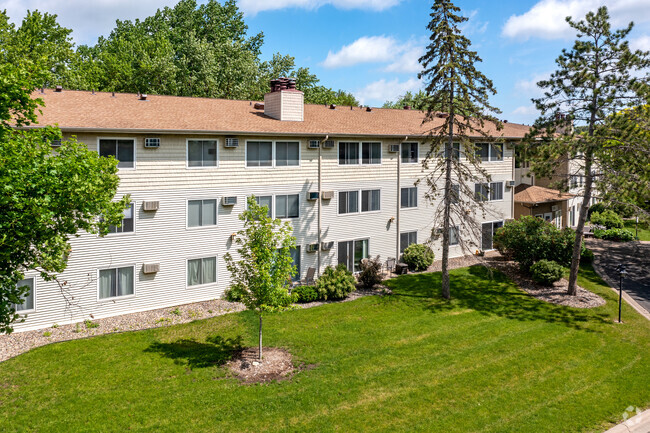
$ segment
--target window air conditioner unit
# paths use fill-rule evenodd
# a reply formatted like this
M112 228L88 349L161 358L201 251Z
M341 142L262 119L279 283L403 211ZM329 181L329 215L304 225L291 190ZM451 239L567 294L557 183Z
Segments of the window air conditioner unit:
M62 145L62 141L59 139L55 140L53 140L50 142L50 146L53 147L60 147Z
M554 212L559 211L559 206L555 205L551 207L551 210Z
M320 141L318 140L309 140L308 147L310 149L316 149L320 148Z
M397 144L393 144L395 145L389 145L389 149L388 149L390 153L398 153L399 151L400 146Z
M309 244L307 247L307 252L317 252L319 249L319 244L317 243L313 244Z
M309 192L308 195L308 200L313 201L318 200L319 196L319 192Z
M159 208L159 201L144 201L142 207L144 211L157 211Z
M222 200L222 205L225 206L234 206L237 202L237 197L235 196L229 196L227 197L223 197Z
M144 148L159 148L160 146L160 138L145 138Z
M332 191L322 191L322 196L321 194L322 200L331 200L334 196L334 192Z
M333 248L334 244L333 240L328 242L322 242L321 245L321 250L325 251L330 250Z
M160 264L158 263L149 263L147 264L143 264L142 272L145 274L149 274L156 273L160 271Z
M513 180L510 180L506 182L506 186L511 188L514 187L515 187L515 183L517 183Z
M239 145L239 139L234 137L227 137L225 140L224 148L237 148Z
M334 140L327 140L323 142L323 148L334 148L335 145Z

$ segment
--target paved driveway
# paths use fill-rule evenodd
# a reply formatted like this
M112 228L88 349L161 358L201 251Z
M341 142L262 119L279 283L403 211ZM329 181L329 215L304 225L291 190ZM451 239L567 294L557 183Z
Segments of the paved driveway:
M618 264L623 263L627 265L627 270L628 274L623 280L623 290L648 311L650 311L650 242L623 242L623 243L591 239L587 241L587 246L597 255L599 255L599 264L601 269L611 280L616 282L616 288L618 288L619 274L614 270Z

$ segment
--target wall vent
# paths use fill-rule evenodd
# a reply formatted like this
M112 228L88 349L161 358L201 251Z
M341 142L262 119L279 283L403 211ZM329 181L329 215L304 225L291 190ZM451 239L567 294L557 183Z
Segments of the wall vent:
M313 244L309 244L307 247L307 252L313 253L311 252L317 252L319 249L319 244L317 243Z
M159 201L144 201L142 207L144 211L157 211L159 208Z
M145 138L144 148L159 148L160 146L160 138Z
M334 140L327 140L323 142L323 148L334 148L335 145Z
M315 191L316 192L309 192L308 195L308 200L313 201L318 200L319 196L319 192Z
M309 140L308 148L311 149L316 149L320 148L320 141L318 140Z
M334 244L333 240L328 242L322 242L321 245L321 250L325 251L330 250L333 248Z
M334 194L334 192L332 191L322 191L321 196L323 201L324 200L330 200L333 198Z
M147 264L143 264L142 271L145 274L151 274L156 273L160 271L160 264L158 263L145 263Z
M516 180L509 180L506 182L506 186L511 188L514 187L515 187L516 182L514 181Z
M223 197L222 200L222 205L225 206L235 206L233 205L237 204L237 197L235 196L230 196L226 197Z
M551 210L554 212L559 211L560 207L556 205L555 205L551 207Z
M390 153L398 153L399 151L400 146L397 144L392 144L394 145L389 145L389 149L388 149Z
M62 145L62 141L59 139L55 140L53 140L50 142L50 146L53 147L60 147Z
M234 137L227 137L225 140L225 142L224 147L229 148L237 148L239 145L239 139Z

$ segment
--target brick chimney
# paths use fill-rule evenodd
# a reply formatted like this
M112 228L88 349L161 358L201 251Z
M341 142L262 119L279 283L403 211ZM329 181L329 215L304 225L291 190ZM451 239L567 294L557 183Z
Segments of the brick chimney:
M295 79L282 77L270 81L271 91L264 96L264 114L275 119L283 121L304 121L304 96L303 92L296 89Z

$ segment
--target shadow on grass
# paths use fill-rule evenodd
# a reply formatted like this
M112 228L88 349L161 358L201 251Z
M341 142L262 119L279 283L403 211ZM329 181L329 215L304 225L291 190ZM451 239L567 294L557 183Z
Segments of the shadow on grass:
M243 349L242 343L243 339L241 336L233 338L224 338L220 336L207 337L206 342L201 342L191 339L180 339L171 343L155 342L148 347L144 352L158 353L162 356L172 359L178 364L186 365L192 369L223 365L232 358L233 354Z
M440 272L404 276L394 280L391 285L395 297L401 298L407 302L418 302L426 309L434 313L450 311L456 309L472 309L482 314L499 316L522 321L543 321L560 324L572 328L593 331L587 324L600 323L612 323L608 315L589 309L579 309L560 306L537 300L517 288L515 284L503 274L480 265L476 265L464 270L451 272L451 301L444 300L440 295L441 277Z

